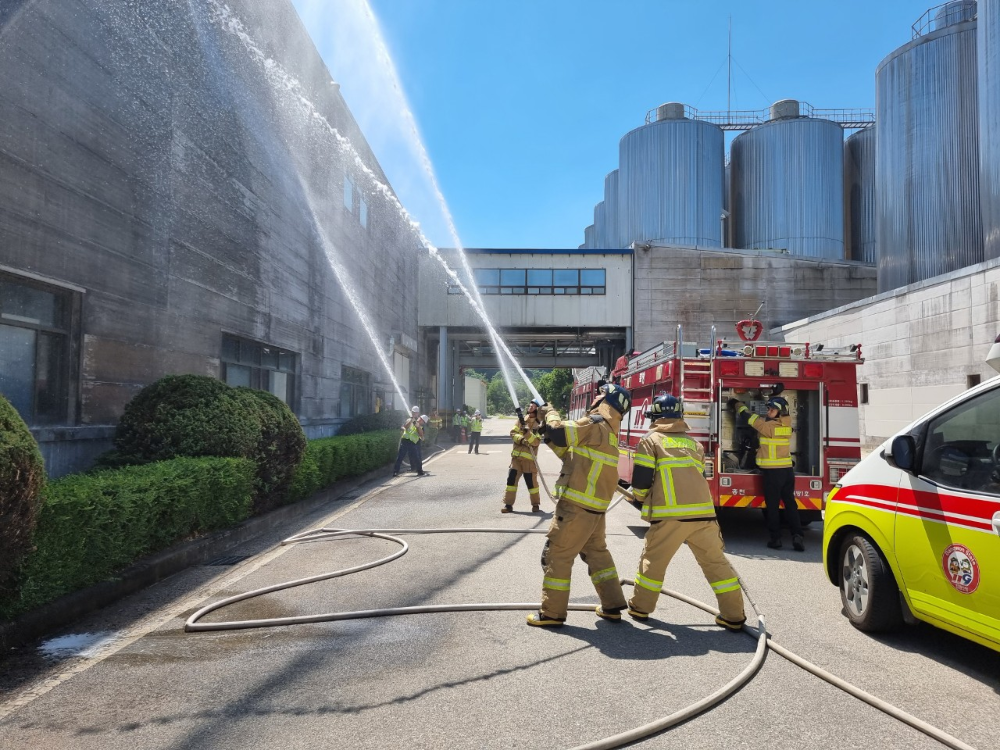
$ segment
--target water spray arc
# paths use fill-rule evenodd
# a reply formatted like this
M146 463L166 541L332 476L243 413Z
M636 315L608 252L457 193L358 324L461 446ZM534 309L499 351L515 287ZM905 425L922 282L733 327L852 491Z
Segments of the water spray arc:
M332 137L340 153L349 159L357 172L365 176L373 188L405 219L429 254L442 266L452 283L465 295L473 310L481 320L497 355L498 363L513 402L517 405L518 401L504 357L513 365L535 398L542 400L530 379L516 361L514 354L501 338L490 321L480 294L474 283L466 286L435 245L424 235L419 226L392 191L362 159L347 137L330 124L305 93L301 83L278 63L263 52L228 6L217 0L208 0L210 21L238 39L249 54L261 66L268 81L276 92L284 92L292 103L301 109L307 120L319 126ZM457 235L453 220L441 193L425 150L420 142L423 165L430 178L448 225L464 270L470 280L474 279L471 267ZM391 65L387 51L382 54L383 62ZM412 123L412 114L407 106L405 117ZM414 122L412 129L419 142ZM370 336L375 332L366 326ZM381 351L374 336L377 350ZM392 378L391 366L387 370Z

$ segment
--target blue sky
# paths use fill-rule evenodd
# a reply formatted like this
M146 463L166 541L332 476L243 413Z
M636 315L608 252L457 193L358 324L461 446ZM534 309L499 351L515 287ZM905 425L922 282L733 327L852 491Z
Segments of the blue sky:
M665 101L679 101L705 109L726 109L727 24L733 16L733 108L758 109L780 98L798 98L817 107L874 107L874 69L888 53L911 39L911 26L932 4L926 0L717 2L706 0L506 0L370 0L371 19L362 0L293 0L395 189L432 241L442 247L453 244L403 117L401 94L408 102L463 244L467 247L555 248L577 247L603 193L603 177L618 165L618 142L623 134L643 123L646 111ZM378 29L395 68L400 91L395 91L389 67L378 62Z

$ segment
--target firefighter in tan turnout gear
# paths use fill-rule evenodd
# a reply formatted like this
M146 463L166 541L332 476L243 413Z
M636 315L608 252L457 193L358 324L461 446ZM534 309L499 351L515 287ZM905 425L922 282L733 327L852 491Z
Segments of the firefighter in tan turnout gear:
M656 607L668 564L683 543L687 543L717 597L720 613L715 623L732 631L739 631L745 621L743 598L737 575L724 554L724 545L709 486L704 476L704 453L700 444L687 435L688 426L683 420L683 406L675 396L663 394L653 399L645 415L653 421L652 430L642 438L635 451L632 489L635 499L632 504L641 511L643 519L650 523L635 580L634 594L628 603L628 614L638 620L646 620Z
M517 493L517 483L523 474L533 512L541 512L539 488L535 451L541 440L536 430L539 425L537 412L538 406L532 401L528 407L527 415L509 432L513 442L510 465L501 513L512 513Z
M622 418L630 409L631 395L619 386L607 384L601 386L586 416L576 421L563 421L555 410L545 404L539 405L538 414L543 423L539 429L545 441L564 462L556 484L557 504L541 559L544 571L541 609L526 618L529 626L558 627L565 623L570 593L570 581L573 564L577 554L585 561L601 602L596 611L599 617L619 621L626 604L618 573L605 541L605 515L618 483L618 434Z
M738 416L747 415L749 426L758 432L760 437L756 463L762 477L769 540L767 544L769 548L778 549L782 547L780 516L780 504L784 504L786 518L791 528L793 547L796 551L805 551L803 529L794 495L795 475L790 450L792 430L788 404L785 398L777 395L783 388L778 387L766 402L767 414L766 418L750 412L749 408L737 399L729 399L727 405Z

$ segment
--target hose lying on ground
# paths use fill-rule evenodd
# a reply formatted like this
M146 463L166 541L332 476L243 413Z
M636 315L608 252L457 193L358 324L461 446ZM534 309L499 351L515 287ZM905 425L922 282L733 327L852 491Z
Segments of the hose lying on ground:
M515 610L537 611L540 603L483 603L402 607L251 620L203 623L199 621L208 614L232 604L274 592L347 575L383 565L404 555L410 546L395 534L485 533L498 534L545 534L547 529L473 528L412 529L367 529L359 530L320 528L297 534L283 541L282 545L310 541L360 536L383 539L400 544L400 549L378 560L353 567L293 580L231 596L203 607L189 617L185 625L186 632L220 631L425 613ZM744 632L757 639L757 648L751 661L737 676L713 693L681 710L631 730L578 747L573 750L594 750L615 748L664 731L710 709L738 691L754 676L764 662L768 648L823 680L955 750L974 750L971 746L823 670L771 641L766 631L764 616L757 610L741 576L740 583L758 618L759 629L744 625ZM700 609L714 616L719 611L709 605L677 592L665 589L660 593ZM593 612L592 604L569 604L569 610ZM622 580L623 584L635 585L631 580Z

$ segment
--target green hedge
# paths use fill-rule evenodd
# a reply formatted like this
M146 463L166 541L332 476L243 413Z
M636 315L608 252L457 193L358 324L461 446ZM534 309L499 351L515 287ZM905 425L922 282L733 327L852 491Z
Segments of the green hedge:
M12 405L0 395L0 598L11 589L18 564L32 549L32 535L36 526L40 505L40 495L45 483L44 464L37 445L27 426Z
M400 433L397 429L334 437L309 441L302 461L293 479L289 500L297 501L341 479L360 475L393 461L397 453Z
M62 595L109 578L139 558L197 534L234 525L248 517L253 503L256 468L252 461L239 458L182 458L84 475L72 475L52 482L46 487L34 539L35 550L25 560L18 573L19 593L0 602L0 617L9 618L42 605Z

